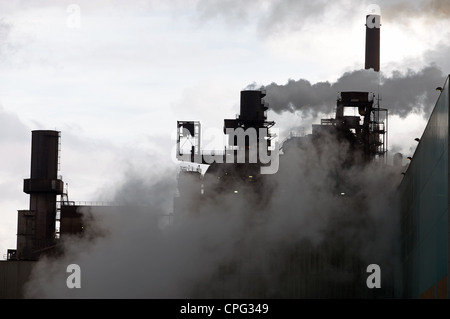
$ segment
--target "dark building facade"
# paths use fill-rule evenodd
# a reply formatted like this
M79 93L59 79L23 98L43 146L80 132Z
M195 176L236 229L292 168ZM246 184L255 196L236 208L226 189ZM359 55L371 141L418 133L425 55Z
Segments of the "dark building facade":
M446 298L450 297L448 280L449 262L449 208L449 106L449 78L448 76L424 131L398 190L401 202L402 250L402 264L400 280L400 296L410 298Z

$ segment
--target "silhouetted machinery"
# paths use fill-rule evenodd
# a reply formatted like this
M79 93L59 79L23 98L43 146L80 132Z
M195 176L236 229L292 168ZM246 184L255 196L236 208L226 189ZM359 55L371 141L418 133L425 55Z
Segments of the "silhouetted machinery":
M200 123L196 121L177 121L177 158L185 163L178 176L179 196L175 198L174 212L185 211L197 211L204 195L230 193L240 194L241 189L251 185L252 191L257 193L262 189L263 184L267 192L268 184L264 182L269 176L261 175L261 169L265 164L261 157L260 146L268 154L274 151L271 140L275 137L268 130L276 123L267 120L268 105L263 100L265 94L264 90L247 90L241 92L240 114L234 119L224 119L224 132L229 138L227 147L222 151L207 152L201 149L201 130ZM311 142L318 146L319 151L328 152L323 145L329 142L333 143L333 147L347 147L345 156L341 165L342 169L358 164L365 164L374 160L385 161L387 140L386 136L387 110L379 107L379 103L375 103L375 96L372 92L345 91L338 94L335 118L322 119L320 124L312 125ZM259 202L264 204L264 192L260 192ZM345 182L336 176L338 186ZM299 137L298 141L304 143L307 138ZM206 173L203 164L208 165ZM246 192L248 197L251 192Z
M254 190L262 186L263 180L261 172L264 168L271 165L268 160L274 150L273 140L276 136L270 133L270 129L276 122L267 121L268 104L263 99L266 94L264 90L245 90L240 92L240 114L234 119L225 119L223 128L224 134L228 135L228 145L223 150L205 151L201 149L201 129L199 121L177 121L177 158L184 163L178 176L179 196L175 198L174 211L194 211L198 209L198 203L204 195L231 193L238 197L243 187L251 186ZM208 165L207 170L202 169L203 164Z
M320 137L327 133L337 137L341 141L348 141L352 154L352 158L349 164L355 164L355 154L360 155L360 159L364 164L375 159L381 159L385 157L387 140L386 136L387 128L387 109L379 107L379 103L374 107L375 94L369 92L348 91L339 93L336 106L336 118L322 119L321 124L313 125L312 133L314 138Z
M30 204L28 210L19 210L18 215L17 240L17 252L13 255L14 259L27 260L34 260L38 259L40 255L54 248L56 244L56 230L55 228L57 216L57 195L64 195L64 184L61 177L58 175L60 155L60 132L56 131L42 130L32 131L31 170L31 178L24 180L24 192L30 195Z
M240 102L240 114L234 119L225 119L223 128L224 134L228 135L229 140L228 147L221 151L212 151L208 152L201 149L201 126L199 121L177 121L177 159L187 162L210 165L227 163L250 164L265 164L261 160L258 148L263 144L265 153L270 155L271 142L273 138L268 130L275 124L273 121L267 121L267 112L268 108L267 104L263 99L266 94L264 90L246 90L241 91ZM188 142L188 149L184 146Z

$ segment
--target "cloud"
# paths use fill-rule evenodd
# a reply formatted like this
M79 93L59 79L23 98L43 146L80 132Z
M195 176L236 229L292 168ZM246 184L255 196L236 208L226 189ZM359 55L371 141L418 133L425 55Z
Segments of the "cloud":
M293 29L300 30L312 23L317 23L330 13L335 13L343 14L348 11L349 4L345 1L330 2L325 0L317 1L305 1L283 0L271 1L263 0L244 2L234 0L218 1L213 1L199 0L196 5L199 20L207 22L211 20L220 19L224 21L227 25L233 28L241 27L250 24L255 24L260 35L282 32L287 29L291 30Z
M229 26L236 27L236 25L242 26L255 21L262 35L288 29L295 29L300 30L313 23L322 23L324 17L328 17L330 13L334 13L334 19L344 21L354 15L364 15L369 7L373 2L360 3L345 1L329 1L325 0L313 1L278 0L274 1L261 0L242 3L236 0L216 1L199 0L196 4L199 19L206 21L217 19L223 19ZM430 22L450 19L450 4L445 0L398 1L386 1L374 3L379 5L383 21L390 23L413 23L418 18L422 18Z
M23 193L23 178L29 174L29 161L23 154L31 154L29 141L30 141L29 129L15 113L6 112L0 105L0 147L1 151L0 162L0 192L2 195L2 216L0 224L0 259L7 250L15 247L17 228L17 211L22 205L26 205L28 200Z
M10 33L11 27L11 25L6 22L5 23L5 19L0 17L0 62L4 61L6 57L8 46L8 45L7 41Z
M423 60L428 62L433 63L442 68L442 69L445 74L450 74L450 62L449 62L447 57L449 56L450 52L450 47L447 42L448 41L443 41L434 46L436 47L425 52L424 51Z

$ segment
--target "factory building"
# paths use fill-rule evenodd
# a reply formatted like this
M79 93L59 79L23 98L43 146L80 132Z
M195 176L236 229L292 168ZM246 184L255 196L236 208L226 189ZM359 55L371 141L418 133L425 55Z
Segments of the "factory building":
M245 90L240 92L240 114L234 119L224 119L223 133L228 135L228 144L224 149L206 152L201 149L201 124L197 121L177 121L177 159L189 164L183 166L178 177L179 189L179 195L174 198L174 213L181 212L191 212L198 211L202 200L211 196L224 193L237 194L250 185L253 189L267 187L264 182L266 176L261 173L271 165L277 165L277 163L268 163L272 154L272 140L276 137L271 134L270 129L275 123L267 120L267 104L264 100L265 92L261 90ZM206 172L198 169L200 164L209 166ZM258 202L264 206L264 201L259 197ZM182 145L188 145L187 149L183 150Z
M17 244L16 249L9 249L7 253L7 261L0 262L0 273L2 285L0 292L0 298L21 298L23 293L23 285L29 277L34 262L42 256L55 253L57 245L56 215L57 211L57 197L64 194L64 183L58 173L60 165L60 132L46 130L32 131L31 156L31 177L23 181L23 191L30 195L29 210L18 210L17 235Z
M328 156L326 146L337 146L339 156L333 159L333 173L326 184L335 205L327 225L323 225L323 239L319 244L303 239L293 240L289 244L265 241L249 248L243 245L246 233L234 235L238 237L230 258L219 261L215 272L197 285L192 293L194 297L206 298L448 298L450 286L448 282L449 261L449 156L449 78L447 78L428 123L408 166L404 168L400 155L395 157L393 166L387 165L388 139L388 108L381 108L374 93L363 91L350 91L337 92L335 117L321 120L320 124L313 124L311 134L302 136L292 135L280 145L273 131L275 123L267 119L268 104L264 101L265 89L240 91L240 114L234 119L224 119L224 134L228 135L228 145L222 150L208 151L202 150L200 121L177 121L177 157L181 163L178 178L178 193L174 198L174 224L194 215L209 213L205 207L221 207L220 198L237 199L246 205L245 218L247 230L255 229L270 221L266 208L273 204L272 189L296 204L297 192L278 182L292 177L292 161L300 159L307 150L314 150L318 164ZM8 250L7 261L0 261L0 298L22 298L25 285L36 261L43 257L56 258L62 252L60 242L66 235L85 236L91 226L85 217L95 210L92 205L80 205L69 200L64 182L59 174L60 158L60 131L32 131L30 178L24 180L24 192L30 196L29 209L18 211L17 248ZM394 196L400 208L393 207L392 221L399 215L399 232L400 262L388 260L391 256L375 260L383 270L382 289L367 289L367 260L362 257L366 244L355 239L353 230L366 230L382 236L384 230L369 228L367 224L367 195L360 181L348 179L348 170L362 170L375 162L400 179ZM380 36L379 14L366 15L366 69L380 70L379 42ZM261 280L263 271L278 274L270 281ZM312 192L318 208L324 194ZM115 205L101 205L103 209L115 210ZM347 109L355 110L350 116Z
M340 92L336 101L336 118L322 119L320 124L313 125L312 134L304 136L291 136L281 146L277 143L267 143L266 147L277 146L280 150L277 171L272 174L263 174L261 168L265 165L256 159L253 163L248 153L253 147L243 138L239 142L228 128L263 129L264 136L256 136L257 145L262 139L270 140L274 135L268 130L276 124L262 115L268 107L264 100L265 90L241 90L240 115L234 120L224 119L224 134L229 133L228 144L223 151L217 151L218 156L205 172L195 170L196 164L209 164L205 159L205 153L196 145L201 145L201 124L195 121L178 121L177 155L182 164L178 178L179 196L175 197L174 210L175 221L184 215L193 215L207 213L212 198L217 198L216 203L227 202L232 195L238 200L244 201L246 209L242 213L249 231L259 227L270 220L268 209L273 203L273 190L277 188L277 195L299 196L288 184L278 183L297 173L291 171L293 162L300 160L306 152L317 151L317 163L337 154L323 146L331 144L332 148L341 149L342 157L333 168L334 174L329 180L335 208L328 225L323 225L324 240L318 245L304 239L290 241L280 250L274 242L267 242L260 248L261 254L252 256L241 247L235 247L234 257L221 263L216 274L208 282L206 286L199 288L198 297L226 298L232 295L242 298L384 298L393 296L394 290L392 265L384 264L385 273L382 291L367 289L365 282L367 275L365 262L361 257L364 243L357 243L349 236L343 235L346 228L358 227L365 228L364 221L367 217L364 212L365 199L358 190L366 186L347 179L347 171L356 167L363 168L373 162L385 165L386 145L387 110L379 107L372 92ZM276 281L269 284L262 281L255 285L261 268L268 268L280 276ZM240 149L245 151L245 161L237 162L237 153ZM192 145L187 148L188 154L184 154L179 145ZM347 108L356 109L357 115L348 115ZM219 203L214 209L223 210ZM232 161L226 162L227 154ZM271 212L278 215L283 212ZM296 198L289 198L293 203Z
M17 237L16 249L7 249L7 261L0 261L0 299L23 298L25 285L29 278L35 263L42 258L57 258L63 253L62 240L70 236L96 236L102 234L103 229L93 223L97 209L110 212L117 210L127 210L130 215L148 213L146 205L130 205L122 203L77 203L68 199L67 188L60 175L61 139L61 131L37 130L32 132L31 149L31 177L23 181L23 191L30 196L29 210L18 210ZM171 223L171 215L155 215L154 222L155 229L158 222L164 217L165 222Z
M30 206L28 210L20 210L18 216L17 245L17 253L16 258L20 260L36 260L46 250L50 249L55 246L55 225L57 201L57 196L64 194L64 183L58 175L60 154L60 132L52 131L32 131L32 138L31 165L31 179L24 179L24 192L30 195Z
M205 291L203 285L198 287L197 296L228 297L230 283L238 283L240 288L232 294L237 297L288 298L296 297L325 298L392 298L447 297L448 235L448 132L449 84L447 79L423 135L407 170L394 173L404 177L397 191L401 205L401 243L402 255L400 271L384 279L384 291L361 289L361 284L366 278L365 264L358 256L358 251L348 250L348 241L335 230L356 223L342 210L336 209L336 218L327 230L329 237L318 247L306 241L301 241L280 251L269 250L261 253L265 261L270 260L268 267L282 272L282 278L276 281L277 293L271 292L266 283L254 284L258 273L249 274L245 269L242 257L246 252L238 247L235 252L236 257L219 265L212 290ZM245 150L243 163L227 163L226 154L236 161L238 157L239 142L233 138L227 148L215 156L224 160L211 163L208 170L198 169L198 165L208 163L201 147L187 152L186 165L180 171L178 183L179 193L174 202L175 223L184 214L198 214L203 204L217 194L232 194L246 198L246 194L260 194L249 205L248 211L266 205L259 190L266 190L277 175L290 175L285 161L296 152L299 157L304 147L318 146L331 135L352 144L355 157L343 158L341 170L354 166L363 166L374 160L384 164L387 119L380 115L384 110L373 106L373 96L368 92L341 92L335 104L358 108L359 121L352 115L348 117L337 106L335 119L326 119L313 126L312 134L299 137L293 136L280 145L279 170L276 174L261 174L261 167L268 165L257 160L252 164L249 140L241 140ZM24 180L24 192L30 195L30 208L18 212L17 250L8 250L8 260L0 262L1 298L20 298L34 262L42 256L58 256L58 240L66 234L82 234L87 225L81 213L92 206L81 206L68 200L62 179L58 176L60 132L50 131L32 131L31 177ZM268 106L263 100L265 91L251 90L241 92L241 97L247 94L253 97L248 105L244 97L241 101L241 114L248 113L247 107L255 111L252 116L238 117L234 121L224 120L224 126L269 128L275 124L259 114ZM337 200L350 210L365 201L351 191L356 185L340 179L339 173L336 177L336 195L342 195ZM178 121L177 126L180 130L180 139L201 135L200 122ZM355 278L343 285L328 280L326 276L330 266L345 273L357 273ZM266 135L256 136L257 144L270 139L272 133L268 129ZM251 216L250 226L264 222L264 216ZM257 268L261 264L257 258L249 262ZM267 143L268 153L272 143ZM185 155L180 148L179 156ZM394 169L405 169L400 165Z

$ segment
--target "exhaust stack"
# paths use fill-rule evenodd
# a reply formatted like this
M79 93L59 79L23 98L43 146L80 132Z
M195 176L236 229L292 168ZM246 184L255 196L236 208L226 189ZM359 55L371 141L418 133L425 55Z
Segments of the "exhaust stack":
M376 6L371 9L371 13L366 15L366 35L365 58L365 69L372 69L377 72L380 70L380 37L381 17L379 8L380 7Z

